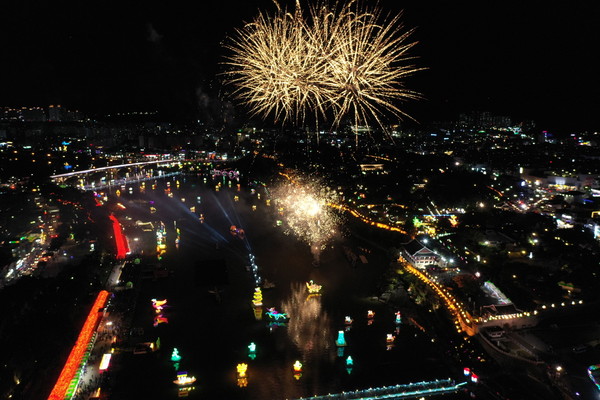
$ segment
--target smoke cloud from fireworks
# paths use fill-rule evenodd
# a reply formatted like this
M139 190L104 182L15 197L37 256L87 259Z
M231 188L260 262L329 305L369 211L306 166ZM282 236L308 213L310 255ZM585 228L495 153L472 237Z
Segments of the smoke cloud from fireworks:
M319 262L320 252L327 242L334 237L337 231L338 217L327 204L333 202L334 194L318 181L314 180L303 184L299 183L285 182L272 190L272 194L275 200L285 226L285 233L294 235L309 245L316 262Z

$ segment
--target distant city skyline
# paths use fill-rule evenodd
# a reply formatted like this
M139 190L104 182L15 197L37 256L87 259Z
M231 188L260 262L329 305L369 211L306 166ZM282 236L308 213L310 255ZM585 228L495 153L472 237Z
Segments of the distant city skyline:
M240 4L230 1L189 6L162 4L158 7L129 3L115 9L105 4L90 5L73 2L33 5L17 1L9 4L5 15L13 16L0 28L3 59L0 76L0 106L29 107L60 104L88 115L135 111L158 111L163 119L175 120L210 119L227 113L236 115L239 121L245 120L243 107L228 99L217 74L223 70L223 40L262 10L271 11L275 8L271 1L261 0ZM403 19L407 29L416 28L413 38L419 42L411 52L419 66L428 68L407 80L408 87L423 93L427 100L407 103L403 108L421 124L442 120L457 120L459 114L472 111L485 111L519 120L535 120L539 129L566 133L587 130L599 130L600 80L595 71L595 50L600 46L600 35L595 25L600 16L600 7L596 5L560 5L508 2L497 4L434 2L405 2L398 4L390 0L379 2L383 10L395 14L404 9Z

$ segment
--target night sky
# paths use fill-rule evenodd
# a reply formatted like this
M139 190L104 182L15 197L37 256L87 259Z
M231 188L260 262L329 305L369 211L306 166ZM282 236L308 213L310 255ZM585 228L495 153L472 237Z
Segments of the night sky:
M221 86L216 73L222 69L223 53L220 43L245 21L250 21L259 9L274 10L271 0L243 1L195 1L193 5L170 1L160 3L103 1L71 1L35 2L30 0L4 2L0 39L1 63L0 106L44 106L58 104L93 115L122 111L158 110L164 119L185 120L194 118L218 100ZM439 120L456 119L459 112L478 110L538 121L538 128L559 131L600 130L600 79L598 59L600 48L600 6L592 2L562 3L532 1L470 2L380 0L381 8L395 14L403 9L405 26L418 28L413 36L419 43L411 52L419 58L418 65L429 68L408 80L408 86L423 93L427 100L406 104L405 110L422 123Z

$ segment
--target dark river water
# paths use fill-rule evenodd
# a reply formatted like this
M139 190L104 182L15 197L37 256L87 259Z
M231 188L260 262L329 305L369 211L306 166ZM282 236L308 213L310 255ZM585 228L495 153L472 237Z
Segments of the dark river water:
M122 189L122 202L127 208L121 216L144 221L162 221L167 229L167 251L162 261L173 272L169 278L143 280L132 326L145 329L139 341L160 338L161 349L155 353L139 355L124 353L117 359L116 382L111 399L170 399L185 395L195 399L292 399L372 387L454 377L437 342L427 333L406 322L398 326L394 348L386 349L386 336L397 328L393 308L370 298L389 260L376 251L368 255L369 263L351 267L341 250L346 240L338 236L322 252L320 265L315 268L309 246L277 226L277 211L273 204L266 206L266 190L257 187L255 194L245 185L238 191L234 182L231 189L226 182L217 192L211 176L206 184L201 177L179 176L147 183L144 191L136 184L132 193ZM277 286L263 291L263 308L272 307L289 314L291 320L284 326L270 326L264 315L262 320L257 320L251 303L254 286L252 275L247 269L249 252L255 255L260 275ZM215 260L222 260L226 266L228 283L218 287L220 300L212 292L216 288L207 281L213 275ZM191 391L182 394L174 383L177 371L186 371L197 378ZM169 300L163 314L169 321L153 328L154 311L150 303L153 298ZM345 329L344 318L347 314L355 320L345 335L348 346L338 350L335 341L339 331ZM323 286L322 296L309 297L304 283L311 279ZM237 363L247 363L247 386L241 388L236 371ZM133 247L152 248L152 233L131 242ZM241 239L229 233L232 225L245 230L245 238ZM169 359L175 346L182 357L178 367ZM293 365L296 359L303 364L301 377L294 376ZM256 358L250 358L248 347L251 342L256 344ZM355 363L351 370L347 369L346 359L350 355ZM370 324L367 316L367 310L374 310L375 316ZM176 226L180 231L179 247L175 246ZM169 181L172 197L164 193ZM204 215L204 223L199 222L199 213ZM156 207L156 212L150 214L150 206Z

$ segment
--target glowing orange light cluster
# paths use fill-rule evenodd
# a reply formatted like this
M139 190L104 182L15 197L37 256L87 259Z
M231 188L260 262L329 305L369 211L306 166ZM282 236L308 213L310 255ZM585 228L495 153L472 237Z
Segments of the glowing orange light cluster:
M87 349L100 317L99 309L104 307L110 293L104 290L99 293L81 330L78 338L73 348L53 389L47 400L64 400L68 389L71 382L81 364L82 359Z
M442 287L431 279L427 274L413 267L406 263L403 263L406 271L414 275L429 286L444 302L448 310L454 318L457 329L465 331L468 335L472 336L477 333L477 328L476 324L478 320L470 315L461 302L456 299L448 290Z
M333 208L343 211L347 212L354 217L359 219L363 222L376 227L380 229L384 229L389 231L398 232L403 234L407 234L406 231L400 228L391 226L383 223L377 222L367 218L361 214L354 210L346 206L338 204L332 203L328 203L327 205Z

